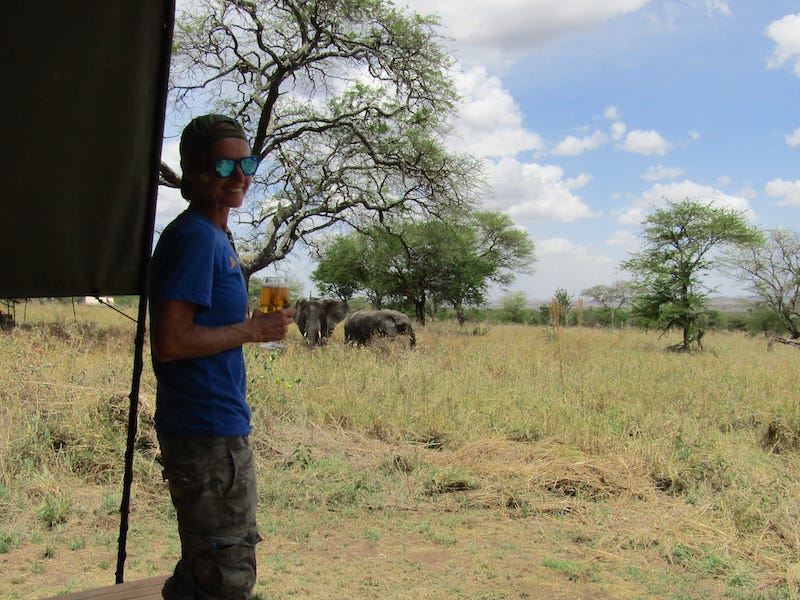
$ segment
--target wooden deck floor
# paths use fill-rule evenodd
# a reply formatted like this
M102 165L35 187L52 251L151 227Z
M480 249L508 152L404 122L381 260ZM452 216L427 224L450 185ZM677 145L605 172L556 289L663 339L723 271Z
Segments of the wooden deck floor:
M86 591L56 596L46 600L161 600L161 590L168 575L113 585Z

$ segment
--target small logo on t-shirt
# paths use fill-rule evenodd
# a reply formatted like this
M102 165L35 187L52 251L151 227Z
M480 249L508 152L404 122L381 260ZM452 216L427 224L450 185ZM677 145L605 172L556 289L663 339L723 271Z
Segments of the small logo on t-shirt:
M229 260L231 269L235 268L237 266L237 262L235 258L230 256L229 255Z

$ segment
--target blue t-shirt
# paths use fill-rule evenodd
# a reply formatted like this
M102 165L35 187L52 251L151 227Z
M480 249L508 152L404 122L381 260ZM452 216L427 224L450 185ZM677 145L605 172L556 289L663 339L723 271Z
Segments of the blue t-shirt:
M248 298L238 258L225 233L202 215L186 210L165 228L158 241L152 259L149 299L151 315L161 301L172 300L191 302L200 307L193 321L200 326L217 326L242 322L247 318ZM248 435L251 429L251 412L246 401L246 377L243 353L241 346L206 357L160 362L152 359L157 382L155 426L161 440L197 435L222 436Z

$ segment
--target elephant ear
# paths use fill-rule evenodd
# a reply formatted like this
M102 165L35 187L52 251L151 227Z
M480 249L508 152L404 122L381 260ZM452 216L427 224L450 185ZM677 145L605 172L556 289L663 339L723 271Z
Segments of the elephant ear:
M325 313L328 323L332 326L334 326L342 320L348 311L349 306L346 301L333 299L329 299L325 301Z
M295 304L296 311L294 317L294 322L303 330L305 326L306 318L306 309L305 311L306 300L300 298Z

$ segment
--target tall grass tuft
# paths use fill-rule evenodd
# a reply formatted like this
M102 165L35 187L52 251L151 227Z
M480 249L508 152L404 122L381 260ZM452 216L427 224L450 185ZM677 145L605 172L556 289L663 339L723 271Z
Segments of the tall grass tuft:
M554 297L548 305L548 311L551 329L556 347L556 351L560 380L562 388L564 388L564 364L562 354L562 340L564 324L566 317L562 309L561 303Z

